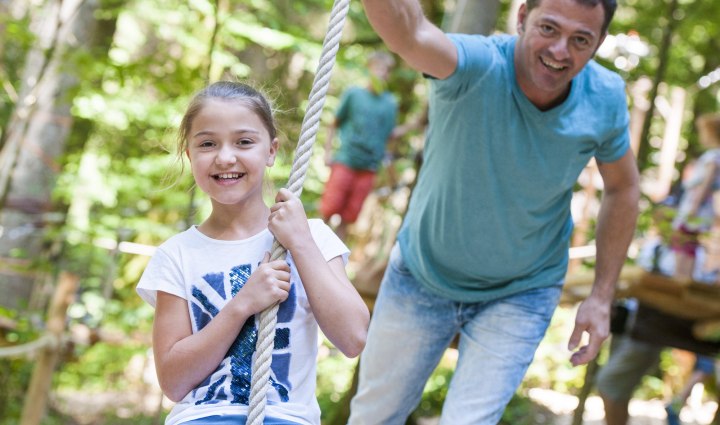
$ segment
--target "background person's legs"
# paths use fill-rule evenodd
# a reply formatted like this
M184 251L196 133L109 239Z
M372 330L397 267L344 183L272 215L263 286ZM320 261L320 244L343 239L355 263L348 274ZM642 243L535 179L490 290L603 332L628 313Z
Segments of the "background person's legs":
M701 355L696 355L696 360L691 375L678 394L673 397L669 404L665 408L668 415L668 424L680 424L679 417L680 412L685 405L695 385L704 381L715 374L714 358Z
M364 170L353 170L353 184L348 188L348 192L340 212L341 222L339 226L335 229L339 237L344 240L348 230L348 226L356 222L366 199L374 187L375 181L375 172Z
M323 192L318 209L325 222L329 224L329 222L332 216L336 214L341 215L350 195L354 182L354 177L353 170L343 164L337 163L333 163L331 167L331 172ZM339 232L336 228L336 232L340 238L344 240L345 235L340 233L345 232L345 225Z
M636 340L624 335L612 335L610 354L606 364L602 366L597 376L597 388L603 401L605 409L605 420L608 425L626 425L628 418L628 404L634 391L644 375L648 373L658 365L660 354L663 347L658 345Z

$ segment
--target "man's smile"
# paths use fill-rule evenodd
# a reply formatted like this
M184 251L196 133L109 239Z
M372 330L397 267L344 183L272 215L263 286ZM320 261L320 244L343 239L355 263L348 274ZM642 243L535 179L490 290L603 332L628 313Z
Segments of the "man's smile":
M540 58L541 63L546 67L553 71L562 71L568 68L568 66L558 62L552 61L552 60L542 56Z

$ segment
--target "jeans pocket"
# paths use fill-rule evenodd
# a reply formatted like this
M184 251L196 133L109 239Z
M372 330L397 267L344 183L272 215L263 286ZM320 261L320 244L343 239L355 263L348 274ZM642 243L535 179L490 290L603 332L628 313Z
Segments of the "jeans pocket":
M406 276L411 276L411 272L407 267L403 258L399 245L396 243L393 248L390 255L389 262L389 267L391 267L393 271L399 274Z

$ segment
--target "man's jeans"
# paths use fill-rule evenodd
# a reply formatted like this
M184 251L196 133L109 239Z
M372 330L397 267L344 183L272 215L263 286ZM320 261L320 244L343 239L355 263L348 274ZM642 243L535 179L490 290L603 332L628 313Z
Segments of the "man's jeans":
M405 424L406 419L419 403L426 382L453 338L459 332L459 356L456 369L448 390L442 413L441 425L482 424L495 425L499 422L505 407L520 384L546 331L561 294L561 285L527 291L489 302L469 303L450 301L427 291L410 273L403 261L398 244L393 249L375 306L365 349L360 360L360 372L358 392L352 401L349 425Z

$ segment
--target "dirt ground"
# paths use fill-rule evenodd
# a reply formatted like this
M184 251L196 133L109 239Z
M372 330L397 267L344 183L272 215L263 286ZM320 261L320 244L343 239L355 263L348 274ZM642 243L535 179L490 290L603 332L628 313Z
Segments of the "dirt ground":
M111 394L89 397L80 393L69 393L53 397L53 407L74 419L77 425L102 425L109 424L106 414L113 411L119 417L129 417L140 410L149 415L158 413L162 406L169 407L168 399L162 400L157 392L130 397L126 394ZM578 402L576 397L547 390L536 389L530 391L530 397L537 405L533 422L537 425L571 425L574 411ZM628 425L666 425L666 415L661 400L633 400L630 405L631 420ZM686 425L709 425L717 407L717 403L699 400L701 396L691 397L687 405L681 413L682 423ZM582 425L605 425L602 403L598 396L590 396L587 401ZM438 418L427 418L418 425L438 425Z
M573 413L577 405L577 398L555 392L543 390L530 390L530 397L539 405L547 407L555 416L553 420L555 425L568 425L572 423ZM663 401L659 400L636 400L631 401L629 408L630 418L629 425L667 425ZM717 403L699 400L702 394L698 393L695 397L691 396L688 404L681 413L681 422L686 425L709 425L717 408ZM586 402L583 418L583 425L604 425L604 411L601 399L596 396L590 396Z

